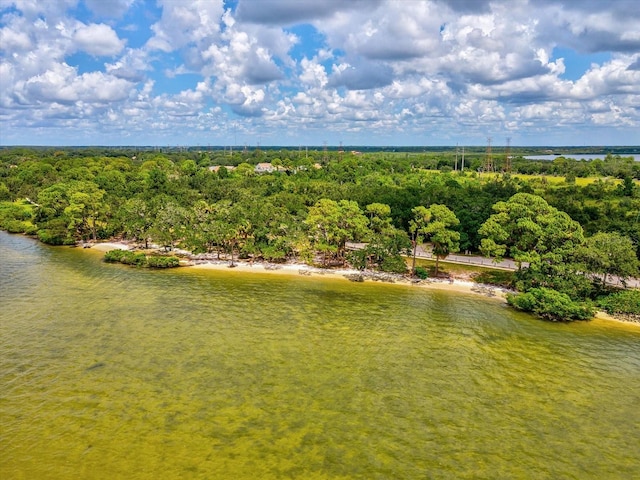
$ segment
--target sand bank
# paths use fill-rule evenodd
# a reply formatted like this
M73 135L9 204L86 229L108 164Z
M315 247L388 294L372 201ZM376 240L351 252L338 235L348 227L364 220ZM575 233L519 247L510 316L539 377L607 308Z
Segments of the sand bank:
M130 246L124 243L118 242L106 242L102 243L89 244L91 249L100 251L105 252L112 250L118 249L123 250L129 250Z

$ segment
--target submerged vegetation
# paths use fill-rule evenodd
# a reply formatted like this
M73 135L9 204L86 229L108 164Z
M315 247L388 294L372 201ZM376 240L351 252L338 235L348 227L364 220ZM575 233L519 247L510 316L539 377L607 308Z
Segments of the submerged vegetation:
M483 172L483 153L469 150L464 171L453 152L380 152L304 151L277 149L230 153L219 151L139 152L116 150L60 150L0 149L0 229L34 235L47 244L64 245L115 238L132 240L147 248L151 243L172 251L175 247L231 258L259 259L271 262L298 261L398 273L407 271L406 257L413 257L410 273L423 278L428 272L415 264L416 248L426 242L437 263L433 275L438 276L439 261L456 252L481 253L496 259L513 258L521 267L509 280L521 294L510 298L511 305L549 319L567 320L589 318L594 300L604 307L611 293L609 280L614 276L623 281L638 274L640 250L640 165L632 159L608 154L603 160L581 161L560 157L550 162L528 161L516 154L511 160L511 171ZM177 258L108 252L110 261L157 267L177 266ZM360 249L349 251L348 243L358 241Z

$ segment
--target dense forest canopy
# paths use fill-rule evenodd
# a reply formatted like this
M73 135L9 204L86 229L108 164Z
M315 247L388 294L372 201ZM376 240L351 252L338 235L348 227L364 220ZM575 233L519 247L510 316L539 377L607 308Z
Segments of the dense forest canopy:
M0 227L9 231L34 234L45 243L66 244L117 237L174 248L178 246L194 252L214 252L279 262L291 258L309 262L322 257L322 263L350 263L358 267L400 271L407 269L401 255L409 255L415 242L429 241L437 258L444 258L453 251L480 252L499 258L506 255L531 265L519 279L523 290L539 287L561 290L574 298L585 298L594 292L580 272L634 276L640 254L640 164L630 157L608 154L602 160L584 161L560 156L552 161L530 161L517 154L507 158L496 154L487 172L486 152L467 150L464 165L459 151L436 152L275 149L196 151L128 151L91 148L58 150L17 148L0 150ZM616 257L630 255L628 270L600 260L609 253L597 250L603 238L617 246ZM361 252L347 253L346 242L364 242L368 246Z

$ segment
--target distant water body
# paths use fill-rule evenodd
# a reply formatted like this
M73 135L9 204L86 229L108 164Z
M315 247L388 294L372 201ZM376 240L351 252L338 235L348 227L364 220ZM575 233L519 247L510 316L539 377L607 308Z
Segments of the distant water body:
M592 160L599 159L604 160L606 154L593 155L591 154L578 154L572 153L564 154L560 152L560 155L550 154L546 155L542 155L524 156L525 159L532 160L553 160L561 156L568 158L573 158L577 160ZM640 161L640 155L636 154L621 154L620 157L632 157L636 161Z
M187 269L156 271L102 263L99 251L46 246L33 240L0 232L0 478L5 479L308 479L640 479L640 329L613 322L552 324L515 311L491 299L400 285L349 282L339 279Z

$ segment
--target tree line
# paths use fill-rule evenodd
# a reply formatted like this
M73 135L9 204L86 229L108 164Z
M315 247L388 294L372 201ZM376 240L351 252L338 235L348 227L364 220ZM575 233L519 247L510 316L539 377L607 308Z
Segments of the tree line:
M558 292L573 302L591 301L605 292L607 275L624 279L637 274L640 239L640 189L628 174L619 179L599 178L580 186L570 176L556 182L545 176L524 178L509 174L432 170L433 153L418 155L383 153L319 152L277 151L241 156L237 153L215 158L208 152L164 154L149 152L130 157L82 155L80 151L1 150L0 154L0 227L9 231L33 234L48 244L66 244L118 237L172 249L179 246L196 253L211 253L235 258L260 258L274 263L291 259L397 272L407 271L406 256L415 257L415 247L428 241L437 260L453 252L478 252L497 259L509 256L524 266L516 274L515 286L523 293ZM255 165L268 159L274 170L270 173L256 173ZM365 248L351 252L346 247L348 242L364 242ZM532 294L524 298L535 303Z

